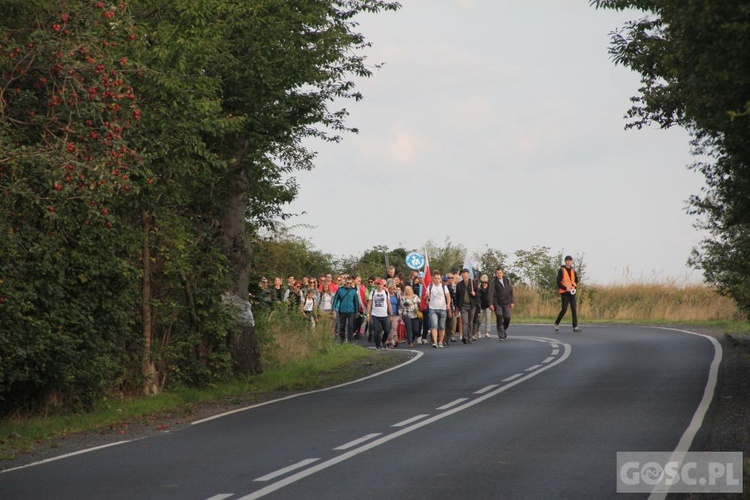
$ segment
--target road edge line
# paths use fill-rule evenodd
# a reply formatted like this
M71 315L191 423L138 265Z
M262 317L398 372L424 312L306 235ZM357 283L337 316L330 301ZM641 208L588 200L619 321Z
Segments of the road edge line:
M689 450L698 432L702 426L706 415L714 398L716 388L718 381L718 373L723 357L723 349L719 341L712 336L692 331L666 327L651 326L651 328L684 333L702 337L708 339L714 347L714 358L710 366L708 378L704 390L703 396L688 426L679 441L676 448L672 452L669 461L676 461L681 463ZM667 486L666 490L660 489L658 485L649 495L648 500L664 500L672 487Z
M411 363L416 361L424 355L422 351L408 350L408 352L415 352L416 355L405 362L382 371L354 380L333 386L299 393L284 397L233 410L191 422L190 426L200 424L245 411L264 406L299 397L328 391L361 382L369 379L374 378L403 367Z

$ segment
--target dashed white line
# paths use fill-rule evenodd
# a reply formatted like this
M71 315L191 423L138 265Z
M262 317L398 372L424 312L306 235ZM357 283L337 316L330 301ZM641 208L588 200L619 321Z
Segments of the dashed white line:
M550 362L554 360L556 358L553 356L551 356L542 361L542 364L545 364Z
M491 390L499 386L497 384L493 384L488 386L487 386L473 393L476 394L482 394Z
M429 414L422 414L411 418L398 423L392 425L392 427L402 427L427 417L429 417Z
M381 433L372 433L337 447L333 449L339 451L348 449L353 447L357 445L370 440L381 435Z
M518 373L516 374L511 376L507 378L502 380L502 382L509 382L514 380L524 375L522 373Z
M264 476L258 478L253 481L260 482L268 481L275 478L286 474L290 472L307 466L320 460L319 458L310 458L297 463L287 467L268 474Z
M533 366L528 368L524 370L526 372L530 372L535 370L541 367L543 365L535 365Z
M551 346L553 349L558 349L559 347L559 345L554 343L552 343Z
M557 356L559 352L559 349L556 348L552 350L551 355L553 356Z
M360 447L345 452L329 460L325 461L268 485L259 490L250 493L237 500L254 500L269 494L297 481L333 466L409 433L479 404L504 392L519 384L524 382L565 361L570 355L570 346L565 344L566 348L565 353L553 363L548 364L536 372L527 374L512 382L471 400L463 405L433 416L367 443Z
M437 408L437 410L446 410L468 400L468 398L460 398L454 401Z

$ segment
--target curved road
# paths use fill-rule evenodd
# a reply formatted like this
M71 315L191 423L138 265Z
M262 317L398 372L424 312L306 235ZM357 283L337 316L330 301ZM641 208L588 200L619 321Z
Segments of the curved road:
M205 421L181 430L0 473L0 499L227 499L278 498L303 499L532 498L616 498L616 455L617 451L687 451L711 397L720 348L713 339L680 331L643 327L587 327L582 333L556 332L549 326L512 324L507 342L487 338L469 345L455 343L443 350L420 345L417 357L395 369L354 383L265 404Z

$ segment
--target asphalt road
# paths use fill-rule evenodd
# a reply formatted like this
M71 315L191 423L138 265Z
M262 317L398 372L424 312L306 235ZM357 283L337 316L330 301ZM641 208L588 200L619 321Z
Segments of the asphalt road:
M699 425L713 381L709 375L717 354L716 344L705 337L676 331L643 327L595 326L574 334L568 329L556 334L550 326L512 325L507 342L487 338L469 345L455 344L439 350L425 345L414 349L422 353L406 364L368 379L263 405L194 424L188 428L0 473L0 499L212 499L291 498L295 499L560 498L616 498L616 452L688 450Z

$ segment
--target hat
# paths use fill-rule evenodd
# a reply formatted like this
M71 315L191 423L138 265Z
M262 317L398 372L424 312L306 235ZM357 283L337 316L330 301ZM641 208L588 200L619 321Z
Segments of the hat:
M488 276L485 274L483 274L480 279L481 282L488 282Z
M469 270L467 268L463 268L461 271L461 273L465 273L463 272L469 273Z
M443 282L448 282L449 280L449 278L445 276L442 279Z
M375 282L377 284L384 284L384 283L383 279L379 278L377 278Z
M568 255L566 256L565 256L564 260L566 261L570 260L571 262L573 259L573 257L569 255Z

